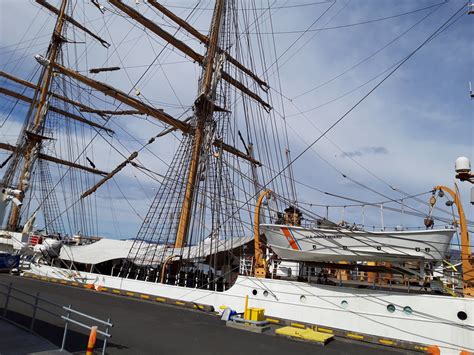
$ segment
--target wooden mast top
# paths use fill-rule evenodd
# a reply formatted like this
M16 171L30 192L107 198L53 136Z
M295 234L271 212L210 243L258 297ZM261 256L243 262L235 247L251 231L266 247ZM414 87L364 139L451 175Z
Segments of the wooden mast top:
M202 89L201 93L209 97L214 71L214 63L217 52L217 48L219 37L220 27L224 4L224 0L219 0L216 4L214 11L213 20L210 35L209 44L205 60L204 74L202 84Z

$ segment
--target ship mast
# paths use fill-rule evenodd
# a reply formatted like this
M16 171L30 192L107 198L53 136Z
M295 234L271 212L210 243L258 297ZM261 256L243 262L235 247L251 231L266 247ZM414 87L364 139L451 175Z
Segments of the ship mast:
M24 194L28 188L33 164L36 157L39 152L40 145L44 137L40 134L42 129L48 107L48 102L47 98L49 91L53 73L53 66L51 64L46 67L43 75L39 98L34 116L33 123L26 132L27 144L26 148L23 154L24 160L17 187L23 193L17 197L22 202ZM51 40L49 53L48 57L49 63L55 63L62 43L62 32L65 19L65 12L67 4L67 0L62 0L56 24ZM13 205L8 223L8 229L14 230L18 227L20 216L20 212L21 204Z
M181 248L185 246L191 218L191 213L198 169L200 161L204 138L206 124L212 117L214 110L215 91L216 85L212 85L218 80L218 74L220 69L216 66L216 71L214 66L217 61L219 33L223 11L225 4L225 0L218 0L215 5L209 38L209 43L204 62L203 74L199 90L199 95L195 103L196 126L194 136L190 163L184 198L182 205L181 211L175 243L175 248Z
M40 159L101 175L105 178L88 190L89 193L95 191L127 162L122 163L110 174L104 171L47 155L40 151L44 139L45 112L52 112L98 129L113 133L104 123L97 123L71 112L50 104L50 97L74 106L80 111L97 115L104 119L110 114L145 114L171 127L165 132L182 131L187 138L185 155L182 160L181 181L186 183L180 193L173 215L174 233L168 235L175 237L175 246L179 248L188 244L189 230L194 214L193 210L198 198L197 189L209 155L209 149L216 149L248 162L255 166L263 165L247 152L241 151L230 142L226 142L225 135L214 135L217 124L215 113L231 113L217 102L216 89L220 80L242 93L244 97L257 103L268 113L271 109L270 104L258 94L260 89L267 94L269 86L250 69L242 64L228 52L230 47L220 48L221 28L224 20L226 0L216 2L208 36L201 34L198 30L154 0L148 3L206 46L206 54L202 55L121 0L108 0L110 4L146 28L202 67L202 72L198 87L199 91L194 104L194 114L191 121L187 120L182 121L122 91L102 82L95 80L58 63L58 59L62 43L65 39L61 35L66 21L101 43L104 47L108 47L108 43L83 26L66 13L67 1L62 1L60 8L56 8L44 0L34 0L39 4L58 16L46 57L36 56L37 60L44 68L37 85L0 71L0 76L28 88L35 89L35 96L32 98L6 88L0 88L0 93L31 104L26 125L21 134L20 143L16 146L0 143L0 148L12 151L11 160L7 173L2 182L4 188L0 194L0 220L3 220L3 213L6 202L13 200L17 206L12 206L8 220L8 229L15 230L19 227L21 204L32 180L33 168L36 160ZM117 111L103 110L93 108L51 91L53 75L63 75L105 94L134 110ZM144 233L150 230L149 217L145 221ZM157 209L153 206L149 212L153 216ZM228 64L227 71L223 69L224 60ZM253 88L248 87L247 79L253 83ZM14 176L18 176L18 181L13 182Z

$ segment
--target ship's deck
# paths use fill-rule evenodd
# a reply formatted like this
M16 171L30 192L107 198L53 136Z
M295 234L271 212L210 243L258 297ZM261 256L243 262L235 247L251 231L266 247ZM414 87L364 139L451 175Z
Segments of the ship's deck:
M0 275L0 282L5 283L13 282L13 286L30 293L40 292L40 296L60 304L72 304L73 308L103 319L110 317L114 326L111 331L112 337L107 354L150 354L154 353L175 354L191 353L196 354L242 354L246 353L279 354L297 353L302 354L343 354L407 354L406 350L402 351L395 349L375 345L336 339L324 347L317 345L295 341L266 334L260 335L229 328L216 316L196 311L190 310L87 290L14 276ZM40 334L55 344L60 344L64 324L60 320L41 313L38 322L41 326L37 330ZM84 350L87 343L87 335L72 327L72 335L68 339L67 350L72 352ZM31 314L31 307L18 303L13 303L8 307L15 309L13 315Z

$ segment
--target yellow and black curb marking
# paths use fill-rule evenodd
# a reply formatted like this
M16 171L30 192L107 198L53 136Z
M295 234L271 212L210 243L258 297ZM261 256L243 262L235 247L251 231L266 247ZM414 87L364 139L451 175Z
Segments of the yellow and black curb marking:
M138 299L154 302L162 303L193 309L200 310L206 312L214 312L214 307L210 305L178 300L170 298L134 292L112 288L108 288L99 286L95 289L94 285L81 283L78 282L48 277L40 276L30 273L24 273L23 276L24 277L66 285L89 289L93 289L97 291L102 292Z
M427 353L429 349L428 345L418 343L399 340L371 335L324 326L320 326L315 324L295 321L276 317L266 317L266 321L273 325L290 326L303 329L310 328L316 331L334 335L336 337L382 345L402 349L424 353ZM93 289L97 291L154 302L163 303L192 309L196 309L208 312L214 312L214 306L202 304L184 301L147 294L138 293L119 289L102 287L100 285L96 290L93 285L60 279L40 276L30 273L24 273L22 276L39 280L78 287L82 288Z
M399 340L371 335L329 327L308 323L300 322L274 317L266 317L266 320L271 324L285 326L290 326L303 329L309 328L322 333L331 334L336 337L365 342L388 346L396 348L425 353L427 353L429 349L427 345L418 343Z

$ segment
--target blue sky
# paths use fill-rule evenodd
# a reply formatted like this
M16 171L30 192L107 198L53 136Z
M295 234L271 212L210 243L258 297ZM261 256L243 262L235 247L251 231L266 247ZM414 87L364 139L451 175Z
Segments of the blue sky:
M469 97L469 81L474 80L472 34L474 16L464 15L416 54L338 125L324 138L294 163L294 172L297 180L322 190L370 202L382 201L387 199L343 177L340 172L352 179L390 198L397 199L404 197L379 180L411 194L428 191L436 184L452 186L454 182L454 159L462 155L474 158L474 132L472 103ZM296 156L323 131L340 117L380 80L382 76L357 89L361 85L404 58L463 5L462 1L453 0L436 7L443 1L342 0L335 3L307 5L312 1L281 1L270 2L273 8L271 20L265 15L261 28L264 50L269 53L267 63L275 59L271 30L275 31L275 43L282 89L284 96L282 108L278 94L272 92L276 112L285 112L292 157ZM140 28L132 28L130 23L106 10L105 18L91 5L79 8L77 17L114 45L107 51L99 45L91 44L78 63L70 59L70 65L78 71L104 65L130 66L125 72L97 77L127 91L162 47L163 41L144 35ZM38 65L32 55L45 52L50 31L54 23L51 16L32 1L5 0L0 3L0 69L27 79ZM143 96L178 117L194 101L199 68L171 51L139 88ZM101 216L100 234L115 237L133 237L138 230L140 219L123 200L114 183L100 191L98 198L107 207L98 209ZM157 187L157 183L128 167L116 180L131 201L137 201L135 208L139 215L143 216ZM123 127L142 143L161 128L137 118L115 118L111 127ZM297 184L300 201L317 204L343 205L351 203L316 192ZM1 141L14 142L24 110L17 110L0 130ZM108 145L94 153L103 170L112 170L121 160ZM167 137L150 148L165 161L169 161L178 144L176 138ZM211 1L201 1L199 15L192 18L194 26L205 32L209 25ZM345 218L360 222L361 207L331 209L331 217L338 221L344 212ZM184 18L196 3L192 1L172 1L169 8ZM460 186L467 217L474 219L474 210L469 204L470 185L463 182ZM327 84L321 85L342 73L380 49L394 39L393 43L360 65ZM151 163L156 170L164 173L164 165L145 152L140 158ZM6 117L12 106L12 101L0 97L0 117ZM133 150L139 145L122 132L116 138ZM410 14L360 25L328 29L406 13L427 8ZM386 212L385 223L390 225L399 224L400 215ZM380 224L379 211L375 210L366 218L374 224ZM279 92L278 76L270 75L270 85ZM426 207L414 201L409 201L410 206L426 211ZM403 223L421 226L422 219L411 219ZM148 12L149 17L166 26L163 19ZM261 8L268 7L268 1L256 1ZM325 208L313 208L316 213L325 214ZM116 211L115 217L103 209ZM202 48L193 42L187 42L195 48ZM136 6L144 12L144 3ZM115 51L114 46L119 43L123 44ZM253 4L244 1L242 7ZM75 52L68 50L71 59ZM7 156L0 152L0 160ZM300 95L318 86L316 90ZM268 73L274 73L275 65Z

